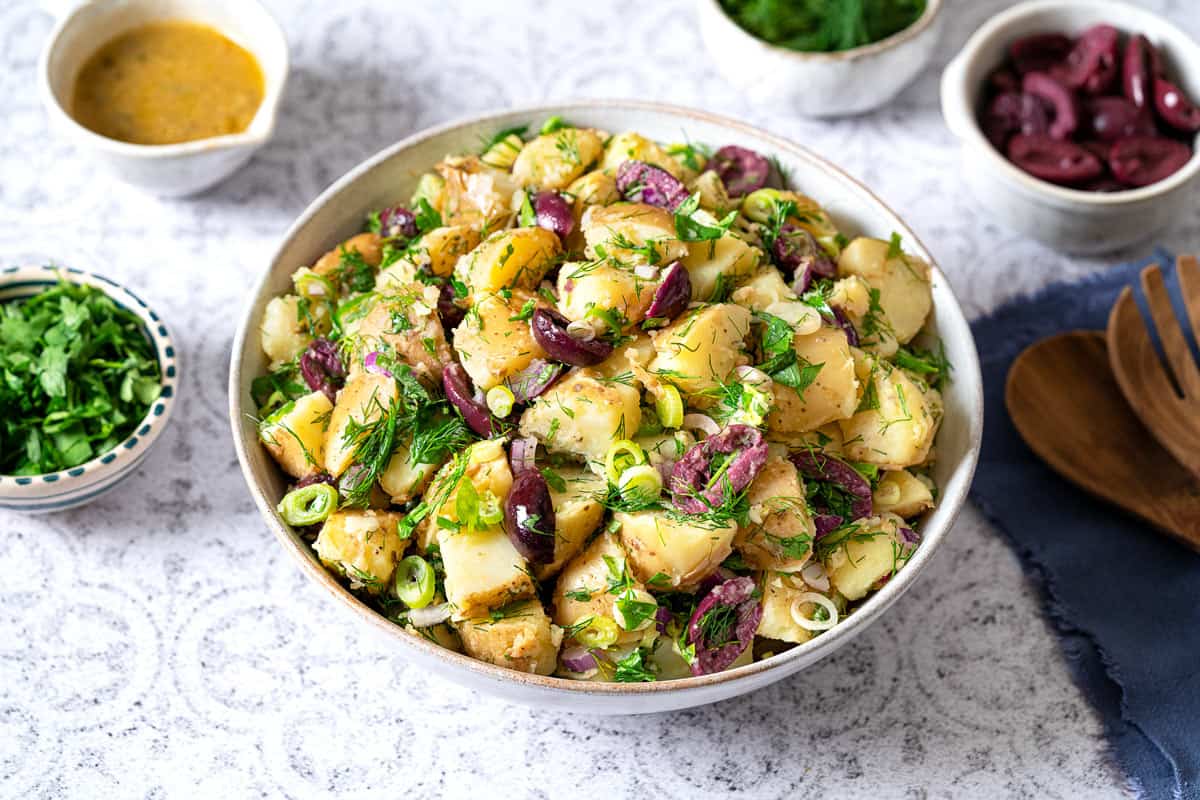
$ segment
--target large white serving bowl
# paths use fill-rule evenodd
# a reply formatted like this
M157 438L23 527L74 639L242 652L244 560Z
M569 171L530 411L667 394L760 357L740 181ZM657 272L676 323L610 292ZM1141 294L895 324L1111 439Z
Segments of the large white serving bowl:
M954 368L953 381L945 390L945 420L937 440L936 480L941 489L940 504L920 526L924 539L908 565L842 623L812 641L762 661L714 675L648 684L591 683L525 674L477 661L408 634L362 603L321 566L310 547L281 518L275 508L286 487L286 479L258 441L249 384L268 366L256 333L266 304L272 297L291 290L291 273L360 230L367 211L404 201L411 194L418 176L446 154L473 151L497 130L521 124L537 125L548 116L560 115L574 124L615 132L633 130L663 141L688 140L713 145L738 144L777 158L790 178L790 185L819 200L847 235L866 234L884 238L899 232L909 250L933 262L917 235L871 192L835 166L793 143L733 120L690 109L630 101L591 101L495 113L449 124L413 135L360 164L322 193L290 228L247 305L233 345L230 376L230 418L239 461L252 495L270 529L304 572L323 589L359 624L388 638L402 656L430 671L477 690L529 705L603 714L631 714L665 711L710 703L752 691L789 676L836 651L877 619L917 580L943 542L964 502L977 460L982 426L982 393L978 359L970 329L943 273L934 265L932 276L934 308L929 328L942 339Z

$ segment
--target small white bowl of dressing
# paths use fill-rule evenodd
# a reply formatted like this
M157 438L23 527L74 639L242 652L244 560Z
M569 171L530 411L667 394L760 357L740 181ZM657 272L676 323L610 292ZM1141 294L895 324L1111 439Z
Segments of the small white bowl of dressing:
M40 94L53 125L115 178L156 195L175 197L197 193L222 181L246 163L272 137L289 67L287 42L281 27L258 0L60 0L44 4L59 17L41 56L38 70ZM78 106L81 73L96 66L93 56L145 30L167 31L174 25L183 32L219 34L224 40L217 52L231 58L250 58L261 72L258 107L248 110L243 97L241 125L227 118L207 128L160 130L164 116L155 105L154 85L125 97L120 109L108 98L92 99L98 111L109 113L106 129L91 118L83 124ZM147 74L165 82L186 59L176 59L173 63ZM196 97L191 109L211 108L211 98ZM115 90L129 92L130 83L122 83Z

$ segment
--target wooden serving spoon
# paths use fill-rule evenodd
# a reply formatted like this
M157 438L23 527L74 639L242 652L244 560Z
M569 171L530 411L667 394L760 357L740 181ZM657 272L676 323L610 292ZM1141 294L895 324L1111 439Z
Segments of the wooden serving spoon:
M1124 396L1139 418L1167 451L1200 481L1200 369L1188 346L1183 328L1189 320L1177 320L1159 267L1154 265L1141 270L1141 284L1167 363L1162 363L1155 349L1150 333L1134 299L1132 287L1123 289L1108 319L1107 338L1111 369ZM1177 259L1176 267L1183 298L1195 337L1200 342L1200 264L1192 255Z
M1200 485L1159 445L1138 420L1126 402L1110 371L1105 336L1098 332L1074 332L1052 337L1030 346L1014 362L1006 381L1006 405L1010 416L1026 444L1055 471L1078 486L1140 518L1200 552Z

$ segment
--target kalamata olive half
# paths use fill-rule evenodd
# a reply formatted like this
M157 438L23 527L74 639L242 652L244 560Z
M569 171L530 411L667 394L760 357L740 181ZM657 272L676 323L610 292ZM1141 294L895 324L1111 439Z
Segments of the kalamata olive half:
M1088 150L1071 142L1057 140L1047 136L1033 136L1017 135L1010 140L1007 149L1007 155L1014 164L1037 178L1058 184L1069 185L1080 184L1100 176L1104 170L1104 165L1098 157Z
M1122 63L1122 88L1126 99L1138 109L1143 109L1152 105L1153 85L1154 76L1151 72L1151 52L1154 48L1144 35L1138 34L1130 37L1126 45Z
M755 428L747 425L735 424L691 447L673 467L670 485L673 505L684 513L701 514L718 507L725 501L727 492L739 493L751 484L766 462L768 447L761 433ZM719 464L714 464L718 456L730 456Z
M993 71L988 78L988 88L993 92L997 94L1012 93L1019 93L1020 89L1020 79L1014 71L1006 67L1002 67Z
M689 667L694 675L704 675L719 672L729 667L751 645L763 613L762 604L755 595L756 585L751 577L736 577L715 586L699 603L689 620L687 628L687 642L695 647L695 658Z
M1083 103L1084 123L1083 127L1101 141L1112 141L1133 136L1153 136L1157 134L1153 121L1148 112L1139 109L1124 97L1110 96L1087 97Z
M514 478L504 504L506 533L516 549L528 561L535 564L544 564L553 561L556 535L556 525L555 512L546 480L537 469L520 471Z
M300 372L310 390L323 392L331 402L335 401L337 392L343 384L346 372L336 345L327 338L315 338L301 356L299 364Z
M443 374L443 387L447 400L456 407L467 424L478 436L489 437L503 432L504 425L494 418L483 401L475 399L470 378L463 366L457 362L446 365Z
M726 145L717 150L708 164L720 177L730 197L742 197L765 186L771 171L770 162L764 157L750 149L734 145Z
M573 366L593 366L605 360L613 351L613 345L606 341L596 338L587 341L573 337L567 330L568 320L558 313L548 309L536 309L530 321L532 336L551 358Z
M1031 72L1023 77L1023 88L1025 92L1046 102L1053 110L1053 119L1047 132L1054 139L1067 139L1078 127L1079 118L1077 102L1072 91L1047 73Z
M848 344L852 347L858 347L860 342L858 332L842 309L834 304L830 306L833 313L835 323L843 330L847 337Z
M641 161L630 160L622 163L618 168L616 176L616 185L623 198L629 201L644 203L673 211L688 198L689 194L684 184L663 169Z
M1072 49L1072 42L1066 35L1059 33L1042 33L1019 38L1009 44L1009 55L1016 72L1022 74L1033 71L1043 71L1062 61Z
M1108 162L1114 177L1123 184L1135 187L1146 186L1164 179L1184 166L1192 156L1191 148L1184 143L1160 137L1134 137L1113 143Z
M1102 94L1112 86L1117 76L1119 66L1118 61L1119 31L1111 25L1101 24L1087 29L1078 37L1062 65L1050 68L1050 73L1070 89L1078 89L1091 94Z
M513 393L515 403L526 403L544 393L561 375L565 370L564 365L560 363L547 361L543 359L533 359L529 366L505 380L505 384Z
M444 283L439 288L439 294L436 308L444 330L448 335L452 329L457 327L465 317L466 311L455 303L456 298L452 286L448 283Z
M839 515L819 513L813 513L814 530L814 541L817 541L835 530L843 524L843 518Z
M1200 130L1200 108L1193 104L1178 86L1162 78L1156 78L1154 82L1154 107L1162 121L1176 130L1187 133L1194 133Z
M808 478L827 482L835 485L852 498L851 510L854 519L871 516L873 512L873 501L870 483L856 470L849 464L835 457L819 452L802 450L791 454L790 459L801 474ZM825 513L829 509L816 509Z
M683 313L691 301L693 289L689 271L679 262L673 262L664 272L645 315L648 320L654 320L657 326L663 326Z
M836 274L836 266L830 257L809 232L789 222L785 222L781 227L771 247L771 254L774 262L784 273L794 277L794 289L799 295L806 291L814 275L833 278Z
M1014 134L1019 133L1030 135L1047 133L1050 125L1050 113L1048 105L1041 99L1032 95L1022 93L1018 91L1001 93L993 98L981 115L980 124L985 135L996 148L1003 151L1009 137Z
M380 212L380 235L385 238L391 238L400 236L406 238L414 238L419 232L414 213L401 206L394 207L386 208Z
M536 194L533 204L537 226L549 230L557 235L561 241L565 241L575 227L575 220L570 202L557 192L543 191Z

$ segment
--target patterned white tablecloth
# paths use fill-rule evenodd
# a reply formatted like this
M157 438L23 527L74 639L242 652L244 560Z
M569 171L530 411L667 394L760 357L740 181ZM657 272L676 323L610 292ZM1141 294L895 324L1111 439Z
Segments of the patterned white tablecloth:
M1098 722L1070 679L1033 587L996 531L970 507L926 577L878 624L827 662L758 694L697 710L640 718L595 719L509 706L412 668L307 584L258 519L237 469L226 416L226 376L232 333L246 294L288 224L321 189L361 159L419 128L478 111L572 97L656 98L738 116L809 146L871 185L921 233L973 315L1052 278L1081 275L1111 262L1064 258L997 225L964 195L955 144L939 117L936 88L939 71L977 25L1006 1L953 0L945 39L931 68L895 104L875 114L837 122L806 121L782 109L751 107L707 65L691 2L365 2L271 2L291 40L293 69L276 138L243 172L207 194L185 201L160 201L107 181L48 128L35 91L35 61L52 22L30 1L0 3L0 262L52 260L100 271L134 286L169 318L180 346L184 378L175 420L140 472L113 494L82 510L43 518L0 513L0 791L4 798L421 796L527 797L941 797L1123 797L1123 779L1108 761ZM1194 216L1161 236L1173 248L1200 249L1200 218ZM1200 34L1193 0L1145 1Z

